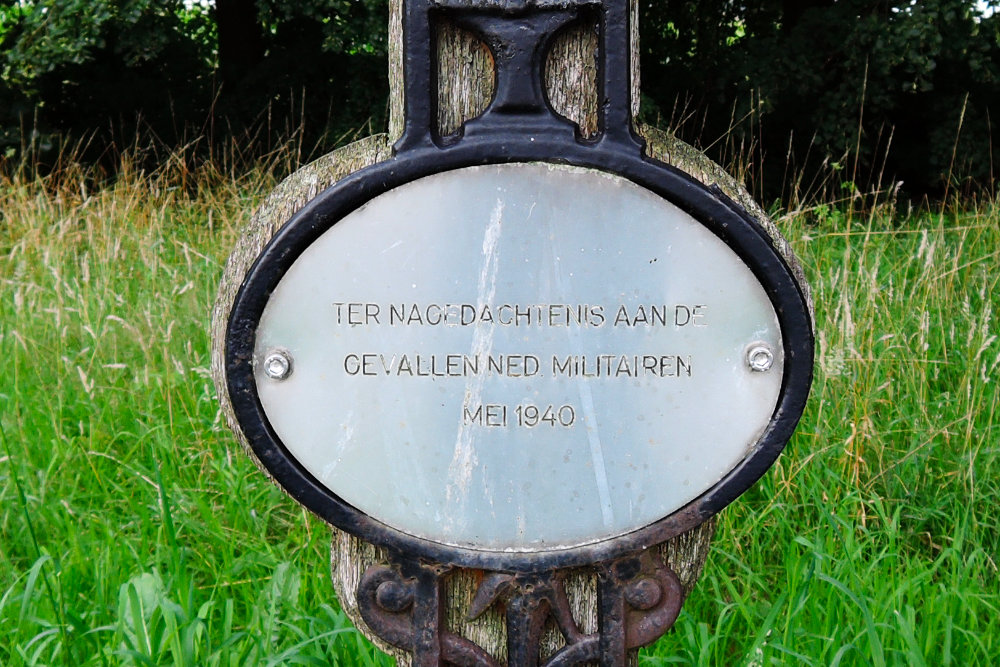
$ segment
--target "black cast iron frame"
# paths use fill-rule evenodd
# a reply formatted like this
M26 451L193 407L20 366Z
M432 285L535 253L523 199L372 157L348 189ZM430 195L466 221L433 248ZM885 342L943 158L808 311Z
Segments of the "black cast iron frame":
M626 0L406 0L404 14L404 54L405 108L404 131L390 159L350 175L316 197L292 217L271 240L247 274L231 310L226 337L226 376L233 409L255 456L292 497L332 525L395 553L395 581L373 571L358 592L366 618L378 633L379 613L403 614L413 626L440 623L440 610L418 614L420 596L390 593L430 577L436 584L425 584L424 597L454 567L488 570L510 578L507 588L534 576L547 582L524 590L557 590L558 570L600 564L608 571L651 572L631 563L645 550L697 526L737 498L769 468L787 443L804 409L812 378L813 332L807 299L793 272L761 225L717 187L707 187L682 171L647 156L631 122L630 21ZM767 428L745 459L715 486L676 512L630 534L571 548L525 553L498 552L437 543L398 531L355 509L318 481L295 460L271 427L257 394L252 363L256 330L270 294L301 253L340 220L375 197L416 179L472 165L544 162L595 169L619 175L677 205L718 236L743 260L764 288L778 315L784 348L784 369L779 399ZM472 30L489 46L496 62L496 93L487 110L451 137L436 133L433 24L443 18ZM557 32L581 20L598 26L599 135L582 139L577 126L554 112L544 92L544 62ZM442 657L441 648L419 650L420 641L383 627L403 643L388 641L416 653L418 664L487 664L474 651L458 662ZM363 595L373 576L381 582L381 594ZM576 650L590 660L619 651ZM547 609L559 609L559 594L545 596ZM625 594L628 579L604 577L618 583L618 598ZM653 575L662 590L672 589L662 573ZM531 632L522 632L524 641L538 641ZM572 646L574 631L570 628L563 633ZM508 619L509 631L518 621Z

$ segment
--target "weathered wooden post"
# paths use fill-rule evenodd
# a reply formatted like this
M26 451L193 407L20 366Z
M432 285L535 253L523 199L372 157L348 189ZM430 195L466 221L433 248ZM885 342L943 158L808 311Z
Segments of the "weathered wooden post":
M632 126L638 103L637 0L392 0L390 28L391 130L334 152L297 172L279 186L258 211L228 264L215 311L213 371L229 424L264 470L298 500L333 525L332 574L341 604L366 635L406 665L623 665L669 628L704 565L715 513L758 478L779 453L802 411L811 376L812 335L807 292L798 265L773 225L739 185L697 151L654 129Z

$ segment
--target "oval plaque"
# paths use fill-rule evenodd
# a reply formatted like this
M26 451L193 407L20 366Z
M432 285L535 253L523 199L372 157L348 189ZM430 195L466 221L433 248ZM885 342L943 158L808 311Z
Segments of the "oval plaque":
M805 396L788 396L789 383L808 383L810 365L794 374L787 328L809 326L804 301L776 252L762 234L724 208L709 223L632 179L597 169L537 162L516 162L429 170L359 195L348 185L328 196L333 211L306 209L274 239L249 274L231 316L228 348L230 389L241 423L258 458L299 500L342 528L443 547L467 563L467 553L564 554L630 537L688 511L684 525L698 522L743 491L777 456L801 411ZM792 306L781 301L782 292L795 291Z
M677 206L619 177L596 171L539 164L472 167L425 177L383 194L339 221L294 262L269 299L257 332L254 355L257 389L267 418L291 454L321 483L362 512L403 532L442 543L499 550L563 548L623 535L673 512L714 485L744 457L770 421L782 382L781 353L766 372L752 370L746 357L753 346L781 350L777 316L763 288L734 251ZM268 375L264 361L277 349L292 358L295 372L278 381Z

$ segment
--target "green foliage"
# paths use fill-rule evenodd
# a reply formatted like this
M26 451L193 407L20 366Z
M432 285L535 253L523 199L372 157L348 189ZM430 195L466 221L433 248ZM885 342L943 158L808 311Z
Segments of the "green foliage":
M3 74L5 79L29 90L43 77L70 65L83 65L91 61L97 52L110 48L128 65L133 66L160 58L180 27L177 14L182 5L179 1L121 0L42 0L18 4L8 17L5 44Z
M0 111L0 124L7 129L6 147L24 148L41 136L51 135L56 139L45 141L53 154L59 151L59 139L73 134L92 143L94 154L100 154L117 141L129 145L128 133L145 121L165 142L176 141L181 137L168 126L174 115L195 117L209 106L210 98L203 88L210 80L213 45L205 41L207 16L186 9L180 0L28 0L0 9L4 27L0 63L3 74L0 96L15 102Z
M274 0L223 0L217 7L172 0L5 0L0 7L0 132L0 155L13 149L26 153L37 137L55 137L45 142L51 149L28 157L43 164L55 161L67 136L88 146L87 160L102 156L112 163L140 134L170 148L198 141L206 151L235 135L264 151L300 131L300 144L333 143L342 133L355 130L371 117L380 125L384 122L387 88L384 58L388 7L382 0L313 0L306 2L281 2Z
M849 167L846 176L862 193L903 181L905 193L939 195L995 188L1000 141L991 112L1000 107L1000 15L983 16L978 0L758 0L741 4L722 0L664 0L642 6L642 61L646 119L673 127L689 143L710 147L712 156L746 173L756 194L767 200L801 197L787 178L790 171L808 183L829 176L831 159ZM57 154L67 134L91 146L91 155L117 155L141 133L169 147L198 142L206 152L233 136L241 137L251 156L291 137L310 150L385 127L387 0L217 0L188 7L182 0L0 0L0 154L32 150L31 160Z
M265 110L269 117L271 140L297 132L307 132L306 143L311 145L325 140L327 148L346 133L356 133L359 128L369 124L381 130L384 126L388 90L386 50L387 3L383 0L307 0L300 2L269 0L231 0L234 12L256 15L256 25L251 25L239 16L227 20L220 4L214 15L220 35L218 55L221 81L218 114L242 128L258 126ZM226 43L237 44L236 48L225 48Z
M284 23L308 21L322 26L323 51L353 54L385 54L387 35L387 2L383 0L304 0L300 2L292 2L277 0L257 0L257 6L264 24L278 31Z
M850 154L851 179L870 189L901 179L910 193L943 193L952 178L967 177L990 188L995 172L993 153L1000 141L993 131L989 111L1000 107L1000 16L982 17L974 0L881 0L801 1L767 0L745 3L668 0L647 12L643 21L643 73L650 117L671 115L682 137L693 143L715 147L714 154L725 161L749 161L770 180L756 185L759 193L780 194L784 170L809 171L825 161ZM790 151L794 162L784 164Z

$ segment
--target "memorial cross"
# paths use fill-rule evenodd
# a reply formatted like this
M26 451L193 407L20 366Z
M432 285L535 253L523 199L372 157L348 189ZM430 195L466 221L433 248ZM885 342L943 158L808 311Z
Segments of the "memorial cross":
M390 28L392 87L390 132L344 148L292 175L264 204L232 255L215 312L214 374L229 422L260 466L297 500L334 526L333 576L342 605L370 638L414 665L624 665L671 626L704 561L713 516L762 475L784 447L802 411L811 379L813 338L808 293L797 261L759 206L715 164L671 137L633 124L638 88L635 4L617 0L395 0Z

